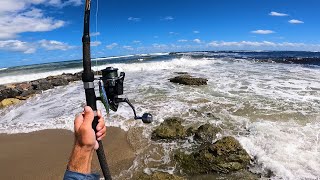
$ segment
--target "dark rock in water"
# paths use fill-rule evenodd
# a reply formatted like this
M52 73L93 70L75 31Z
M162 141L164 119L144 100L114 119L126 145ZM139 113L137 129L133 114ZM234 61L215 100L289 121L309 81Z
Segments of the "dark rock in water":
M55 78L50 81L53 86L61 86L68 85L69 81L67 79L63 78Z
M198 86L203 85L207 85L207 82L208 80L204 78L196 78L189 75L179 75L181 76L177 76L168 80L170 80L170 82L181 84L188 85L196 85Z
M71 73L54 76L50 76L46 78L36 80L29 82L25 82L12 84L4 85L0 85L0 101L1 101L8 98L15 98L21 100L25 100L30 97L30 96L55 87L56 86L62 86L70 84L68 83L70 82L77 81L81 80L82 72L78 72L80 73L71 74Z
M213 127L213 126L209 124L205 124L205 125L200 126L195 133L195 140L199 141L212 143L213 140L217 138L216 135L221 132L221 129L217 127Z
M156 172L151 175L144 174L140 176L137 178L134 179L138 180L185 180L185 178L174 175L173 175L166 173L160 172Z
M231 137L225 137L212 144L206 144L201 147L197 151L190 154L186 154L181 152L177 152L174 156L175 159L183 170L185 172L190 175L197 174L222 173L227 173L236 171L246 169L249 164L251 159L247 152L242 148L240 144L235 138Z
M48 80L44 79L39 79L41 80L32 81L32 86L34 90L38 90L42 91L46 90L51 89L54 87Z
M15 87L17 89L21 91L25 91L33 89L32 88L32 87L30 83L18 83L20 84L16 84Z
M196 180L217 180L215 179L224 180L256 180L260 179L260 176L251 172L247 170L240 170L238 171L233 172L226 174L217 173L215 174L209 174L193 176L189 179Z
M183 75L187 75L189 73L187 72L175 72L176 74Z
M20 95L22 93L17 89L16 89L9 87L11 88L2 89L0 92L0 100L2 100L8 98L12 98Z
M197 132L197 128L195 127L189 127L186 131L187 136L192 136Z
M169 118L165 119L163 123L162 123L154 130L152 134L152 138L153 140L162 139L177 139L186 137L186 131L184 127L183 125L182 127L182 119L177 117L172 117L174 118Z

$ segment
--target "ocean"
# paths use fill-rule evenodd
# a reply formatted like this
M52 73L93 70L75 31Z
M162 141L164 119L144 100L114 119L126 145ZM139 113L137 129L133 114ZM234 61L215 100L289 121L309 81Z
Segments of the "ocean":
M120 105L118 112L112 112L106 121L108 126L120 127L126 131L133 127L144 127L141 135L148 139L153 129L168 117L178 116L184 119L184 125L211 123L223 129L221 136L231 135L237 138L242 145L255 160L254 166L250 168L253 172L265 174L269 171L273 172L272 179L320 179L320 52L282 52L265 51L261 52L231 51L209 52L192 52L145 54L116 57L109 57L93 59L93 70L99 70L111 66L118 68L126 73L124 95L130 99L135 106L138 113L149 112L153 114L155 122L146 126L139 121L134 121L131 109L126 105ZM64 129L73 130L74 115L81 111L85 101L82 82L76 82L63 87L59 87L44 92L29 99L21 104L0 110L0 133L27 133L47 129ZM0 84L28 81L64 73L75 73L82 70L82 64L81 60L16 67L12 67L0 69ZM180 146L179 142L158 144L149 140L149 143L161 148L161 156L157 159L147 152L138 155L133 166L128 172L133 171L142 166L145 173L156 170L172 173L176 168L172 163L170 153ZM187 72L194 76L209 79L207 86L193 87L173 84L167 80L175 76L177 72ZM186 143L182 146L187 149L191 145ZM206 115L212 113L217 119ZM100 103L99 108L104 109Z

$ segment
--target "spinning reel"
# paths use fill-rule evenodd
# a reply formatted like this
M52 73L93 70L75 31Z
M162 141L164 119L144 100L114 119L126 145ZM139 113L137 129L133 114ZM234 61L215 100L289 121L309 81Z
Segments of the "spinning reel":
M141 120L145 123L151 123L153 120L153 116L149 113L144 113L141 117L136 115L135 107L132 105L128 98L120 98L119 95L123 95L123 85L125 76L125 72L121 72L119 76L118 73L118 68L108 67L106 69L102 70L102 76L100 79L99 84L100 98L98 98L104 105L108 114L109 114L109 109L116 112L118 109L119 103L123 103L122 102L126 103L130 106L133 111L135 120Z

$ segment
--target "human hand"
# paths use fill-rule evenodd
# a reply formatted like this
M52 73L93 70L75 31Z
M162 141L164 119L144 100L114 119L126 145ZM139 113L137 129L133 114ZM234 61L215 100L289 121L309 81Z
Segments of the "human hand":
M74 124L75 142L75 146L80 146L78 147L84 148L88 150L93 150L93 149L97 150L99 147L97 140L101 141L103 137L104 138L106 134L106 130L105 123L100 111L97 111L97 115L99 119L97 127L96 126L97 134L92 128L92 123L94 119L94 113L91 107L87 106L83 109L85 110L75 118Z
M102 140L106 133L106 129L105 124L100 111L97 112L98 119L98 124L96 128L97 130L97 134L92 128L92 123L94 119L94 113L90 106L86 106L83 113L80 114L75 118L74 125L75 142L69 161L68 166L68 170L81 173L87 174L91 172L91 163L94 150L98 149L99 147L97 140Z

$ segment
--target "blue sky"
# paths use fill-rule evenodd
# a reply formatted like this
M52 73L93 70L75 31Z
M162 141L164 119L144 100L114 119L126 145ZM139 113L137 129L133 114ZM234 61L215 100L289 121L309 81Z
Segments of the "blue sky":
M320 0L303 1L299 0L99 0L92 0L91 30L92 34L92 57L98 57L144 53L199 50L295 50L320 51L320 26L319 22L320 14ZM0 0L0 67L4 67L66 60L81 59L82 55L81 42L83 19L84 0ZM97 2L99 5L97 14Z

